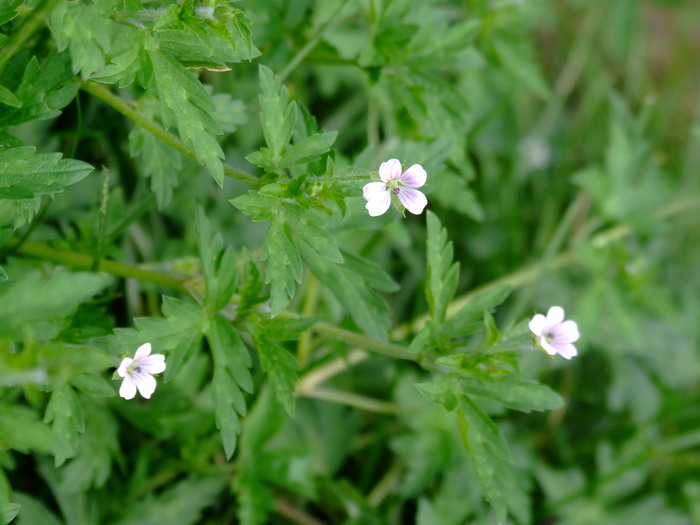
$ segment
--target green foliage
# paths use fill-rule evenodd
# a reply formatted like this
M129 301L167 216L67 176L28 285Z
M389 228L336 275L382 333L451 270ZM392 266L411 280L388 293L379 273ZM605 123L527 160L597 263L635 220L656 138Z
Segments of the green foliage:
M248 351L237 332L224 320L218 316L213 319L211 327L207 333L207 339L211 348L214 364L214 371L212 383L216 417L216 424L220 431L226 457L230 458L235 450L240 426L239 418L246 415L246 403L243 392L253 393L253 384L249 369L251 365L251 360Z
M84 178L92 171L93 167L81 161L70 159L62 159L61 153L45 154L36 154L36 148L29 147L13 148L0 152L0 204L6 201L13 213L14 227L16 229L29 222L38 210L41 202L40 197L46 195L51 196L78 182Z
M699 67L691 46L700 12L693 2L551 2L395 0L385 2L166 0L6 0L0 10L0 518L21 525L288 523L462 525L466 523L681 524L700 519L697 475L700 292L697 220L700 123L695 105ZM361 195L382 162L392 159L426 169L427 217L389 212L370 218ZM167 363L150 398L121 399L117 366L146 342ZM546 355L527 321L558 304L581 330L575 359ZM149 366L138 363L129 370L142 382Z

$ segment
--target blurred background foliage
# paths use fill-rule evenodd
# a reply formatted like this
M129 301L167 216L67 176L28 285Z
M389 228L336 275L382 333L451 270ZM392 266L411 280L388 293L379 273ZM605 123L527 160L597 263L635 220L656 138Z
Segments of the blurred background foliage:
M554 304L562 305L580 327L579 356L570 363L531 352L522 356L521 375L547 383L564 397L566 406L545 414L508 412L490 402L481 407L499 423L517 467L510 520L521 523L589 525L700 524L700 212L700 4L691 0L261 0L231 4L250 25L252 41L239 37L236 55L196 70L216 107L227 166L268 178L244 158L261 146L258 65L263 64L279 75L309 128L338 132L331 155L336 170L376 170L381 161L395 157L427 168L429 209L441 218L460 265L458 296L505 282L514 291L494 316L504 330ZM41 246L90 257L111 259L167 274L198 276L196 206L203 203L212 226L238 252L258 261L267 224L254 222L227 202L249 190L245 183L228 177L222 189L194 159L181 155L114 111L77 77L111 83L109 67L125 48L115 29L161 4L140 1L46 2L7 0L1 6L2 44L38 9L46 9L37 28L0 77L1 149L27 144L88 163L98 169L54 198L27 204L1 202L3 272L58 295L82 291L56 306L14 288L4 292L0 313L2 340L0 434L0 502L21 504L15 523L29 525L245 523L458 525L495 523L452 415L429 405L412 385L427 378L416 364L353 351L347 343L307 332L288 346L301 363L295 416L287 416L258 371L235 457L227 463L214 422L209 358L193 352L149 402L124 402L102 372L112 362L103 354L79 355L71 344L98 340L138 318L161 316L160 292L177 296L166 284L47 269L51 262L82 267L76 259L58 261ZM391 315L372 326L407 347L429 305L424 298L426 228L422 217L367 217L358 183L341 196L346 212L333 208L323 224L342 249L372 261L392 277L380 289ZM351 329L356 326L328 288L307 271L290 308ZM139 111L162 123L171 119L137 77L147 75L138 63L121 94L138 102ZM29 327L57 342L37 346L32 362L17 363L12 342ZM52 417L41 384L80 377L50 396L81 417ZM33 55L41 82L21 74ZM17 109L12 96L21 91L33 105ZM201 162L216 173L215 145ZM77 5L91 8L88 19L70 17ZM36 314L13 325L19 306ZM170 53L193 68L179 53L175 36ZM309 171L323 174L322 161L313 161ZM73 436L74 442L57 444L58 436ZM6 521L17 509L4 505ZM173 20L172 33L186 31Z

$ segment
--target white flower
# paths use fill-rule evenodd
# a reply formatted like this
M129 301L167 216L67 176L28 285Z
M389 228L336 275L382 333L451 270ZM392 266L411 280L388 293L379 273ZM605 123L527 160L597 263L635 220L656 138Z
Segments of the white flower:
M151 351L151 343L145 343L138 348L133 359L127 357L123 359L117 371L118 375L124 378L118 394L125 399L132 399L136 395L137 388L142 397L149 399L155 390L156 386L156 381L153 375L163 372L166 368L165 360L165 356L161 354L156 354L150 355Z
M546 317L541 314L536 314L529 323L529 327L531 331L538 339L539 344L548 354L553 355L558 354L567 359L570 359L577 355L577 351L573 343L578 340L580 336L576 322L570 320L564 321L565 314L563 309L558 306L552 306L549 310Z
M421 187L426 183L427 173L419 164L414 164L403 172L400 161L396 159L391 159L381 164L379 171L379 175L382 182L373 182L366 184L363 188L363 197L367 200L366 207L370 216L379 216L387 211L391 203L391 195L397 195L400 202L408 211L416 215L421 214L427 204L427 199L423 193L415 189Z

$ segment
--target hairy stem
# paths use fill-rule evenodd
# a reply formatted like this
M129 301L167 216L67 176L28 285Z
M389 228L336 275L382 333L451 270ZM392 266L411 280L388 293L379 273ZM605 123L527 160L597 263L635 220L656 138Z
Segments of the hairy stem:
M113 93L106 86L90 81L82 83L81 88L86 92L101 100L126 117L152 134L157 138L169 145L185 156L197 161L196 155L185 146L179 139L146 116L142 114L124 99ZM238 170L228 165L224 165L224 174L229 177L242 181L254 186L259 182L257 178L247 173Z

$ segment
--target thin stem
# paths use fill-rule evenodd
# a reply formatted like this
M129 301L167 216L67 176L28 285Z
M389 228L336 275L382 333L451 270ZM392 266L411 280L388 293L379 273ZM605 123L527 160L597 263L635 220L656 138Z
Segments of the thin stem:
M319 399L353 407L370 412L381 413L395 413L408 412L418 410L418 407L405 406L401 406L386 402L377 399L335 389L325 388L320 388L308 391L302 394L303 397Z
M313 49L318 43L326 30L339 14L348 2L348 0L343 0L336 9L324 23L319 27L314 35L297 53L278 76L282 83Z
M27 17L18 29L12 33L7 41L0 49L0 71L2 71L6 65L18 51L24 48L27 42L42 24L44 18L54 7L58 0L43 0Z
M318 280L313 275L309 275L307 279L306 291L303 304L302 311L302 316L311 316L315 312L318 301L320 288ZM300 335L299 341L297 347L297 358L299 365L303 368L307 365L313 348L312 331L306 331Z
M338 358L325 364L313 369L298 380L296 391L298 396L303 396L308 392L314 390L316 386L347 369L363 361L370 357L368 353L363 350L355 349L342 358Z
M378 507L396 487L399 481L402 470L401 464L395 462L392 466L380 480L368 496L367 499L368 504L372 507Z
M108 260L101 260L96 270L120 277L134 279L178 290L185 293L186 280L155 271L147 270L137 267ZM90 270L93 264L93 257L73 252L56 250L40 243L25 241L17 251L23 255L68 266L75 269Z
M179 139L146 116L139 112L125 100L112 92L106 87L102 85L91 81L82 82L81 88L88 93L103 101L117 111L154 135L154 136L172 147L182 154L194 160L197 160L196 155L185 146ZM228 165L224 165L224 174L229 177L242 181L254 186L259 181L256 177L236 169Z
M364 336L338 327L324 322L318 322L311 328L316 332L366 349L371 351L395 358L413 361L418 361L421 355L408 351L405 347L391 343L377 341Z

